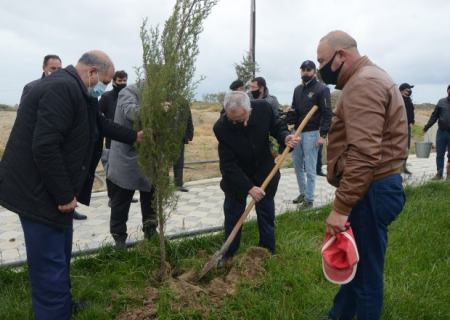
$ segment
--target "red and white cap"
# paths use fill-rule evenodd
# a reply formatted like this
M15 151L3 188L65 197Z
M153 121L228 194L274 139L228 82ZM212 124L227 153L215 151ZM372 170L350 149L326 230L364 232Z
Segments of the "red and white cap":
M359 255L353 233L350 227L345 231L332 236L326 232L322 248L322 260L324 275L331 282L337 284L345 284L351 281L355 276L359 259Z

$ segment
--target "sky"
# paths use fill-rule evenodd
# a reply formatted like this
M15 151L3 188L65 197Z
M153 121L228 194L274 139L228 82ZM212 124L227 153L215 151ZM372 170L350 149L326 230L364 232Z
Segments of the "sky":
M445 34L450 28L450 1L438 0L431 1L417 0L343 0L339 1L323 0L310 1L292 0L256 0L256 60L261 70L255 75L264 77L271 94L276 96L281 104L287 105L291 103L294 88L301 82L299 68L304 59L316 62L318 41L331 30L343 30L356 39L360 53L367 56L390 75L399 86L404 81L414 86L412 98L414 103L435 103L445 95L450 79L449 36ZM126 70L129 75L129 82L135 82L136 76L134 68L142 65L142 47L139 34L143 19L148 18L148 26L163 25L171 13L176 0L131 0L127 1L109 0L61 0L15 1L0 0L0 41L3 47L0 53L0 104L16 105L19 101L24 84L41 77L43 57L49 53L61 56L63 67L71 64L75 65L83 53L95 49L105 51L113 60L116 70ZM195 80L206 77L197 87L195 98L201 101L203 94L228 91L230 83L236 79L234 64L240 63L250 44L250 0L219 0L205 22L199 43L200 53L197 58Z

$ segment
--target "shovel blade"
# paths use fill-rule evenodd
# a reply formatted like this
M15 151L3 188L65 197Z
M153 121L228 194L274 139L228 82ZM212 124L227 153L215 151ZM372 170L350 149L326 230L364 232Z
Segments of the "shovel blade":
M209 261L202 269L199 273L197 279L197 281L201 279L213 266L217 264L218 260L221 258L222 254L221 253L220 254L221 250L219 250L211 257Z

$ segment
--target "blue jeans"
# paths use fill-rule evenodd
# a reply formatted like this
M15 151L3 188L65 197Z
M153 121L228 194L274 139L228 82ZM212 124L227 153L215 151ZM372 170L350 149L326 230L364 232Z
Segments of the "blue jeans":
M28 270L31 287L31 296L35 320L58 320L71 319L72 313L72 298L70 290L71 286L70 279L70 264L72 249L72 245L73 231L51 227L29 219L20 216L21 223L24 233L27 257Z
M442 175L443 175L444 163L444 157L447 147L449 151L450 149L450 132L444 131L438 129L436 137L436 158L437 174Z
M319 131L300 132L301 141L297 145L292 152L292 154L296 176L300 194L305 196L306 201L310 202L314 202L314 197L316 177L317 156L319 147L316 146L316 142L320 136Z
M406 200L402 184L402 177L398 173L371 183L363 198L358 202L352 210L348 220L351 224L358 250L360 259L357 266L357 271L353 280L347 284L341 286L334 299L334 303L328 315L329 319L338 319L343 320L354 319L356 314L358 320L380 320L383 301L383 279L385 256L388 240L388 226L395 220L402 210Z
M267 249L273 254L275 250L275 205L274 198L265 195L260 201L255 204L255 208L257 216L257 221L259 232L259 246ZM224 207L225 221L224 225L225 229L225 241L226 241L240 218L246 209L246 202L237 200L226 196L224 202ZM231 257L235 254L239 247L242 229L241 227L230 245L228 250L224 256Z

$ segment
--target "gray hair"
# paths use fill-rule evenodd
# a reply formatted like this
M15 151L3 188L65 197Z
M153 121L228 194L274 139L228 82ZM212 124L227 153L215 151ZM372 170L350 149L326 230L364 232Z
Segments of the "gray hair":
M248 114L250 110L250 100L248 94L244 92L240 91L232 91L227 93L224 99L223 106L225 110L227 106L230 110L234 110L241 107L245 110L246 114Z
M89 67L96 66L98 69L98 73L106 73L109 69L110 68L110 64L108 60L100 58L99 56L94 53L90 52L85 52L79 60L78 63L80 63L84 65Z

